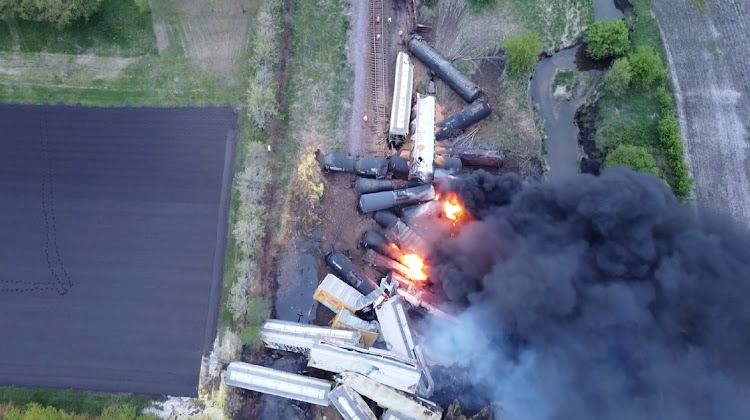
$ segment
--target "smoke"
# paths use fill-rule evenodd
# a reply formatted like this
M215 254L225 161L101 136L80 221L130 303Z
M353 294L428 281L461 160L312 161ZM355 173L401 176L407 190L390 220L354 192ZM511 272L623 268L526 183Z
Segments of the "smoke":
M501 406L499 417L507 420L592 419L744 419L750 412L750 306L750 235L742 226L715 214L681 205L659 179L627 170L613 169L598 177L583 174L564 183L523 183L514 176L494 176L482 171L451 181L448 187L457 193L476 220L465 225L456 236L436 244L430 273L452 300L469 304L459 326L451 328L442 323L432 329L430 347L454 358L468 360L473 383Z

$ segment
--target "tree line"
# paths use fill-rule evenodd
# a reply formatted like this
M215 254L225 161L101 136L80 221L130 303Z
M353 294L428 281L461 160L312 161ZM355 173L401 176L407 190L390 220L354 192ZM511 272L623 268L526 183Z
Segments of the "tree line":
M53 24L59 28L64 28L80 21L86 21L101 9L104 0L0 0L0 16L3 20L16 19ZM146 11L149 7L148 0L134 0L141 11ZM127 0L107 0L111 1L129 1Z

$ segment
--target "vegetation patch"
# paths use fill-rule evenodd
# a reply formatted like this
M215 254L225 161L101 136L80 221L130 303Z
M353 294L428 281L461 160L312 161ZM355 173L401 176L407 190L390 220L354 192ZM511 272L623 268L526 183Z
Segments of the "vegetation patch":
M323 193L323 181L316 155L316 150L341 150L344 146L344 121L341 117L344 109L346 87L351 81L351 74L347 67L345 49L348 23L343 2L339 0L310 0L296 3L294 11L289 77L286 95L289 106L284 120L288 123L281 165L285 169L278 175L285 194L280 228L277 243L288 243L296 235L308 233L319 221L315 212Z
M246 65L249 69L248 88L245 93L245 101L248 105L246 114L241 120L230 214L230 232L225 263L224 290L219 320L219 331L235 331L246 345L254 346L259 343L259 327L270 314L270 308L261 286L259 263L269 216L266 194L274 176L271 170L270 141L267 126L269 121L277 116L278 102L275 89L260 95L253 85L259 83L276 85L276 75L279 70L279 33L281 25L281 0L270 0L262 3L259 9Z
M615 61L605 77L604 89L594 105L595 120L593 124L595 131L596 154L602 158L606 167L619 164L663 177L678 198L685 199L689 196L692 184L683 155L683 147L676 118L676 113L664 62L664 52L657 25L652 13L650 0L633 0L635 15L629 17L632 35L629 55ZM652 167L647 154L653 157Z
M27 53L35 53L39 52L73 54L91 54L103 56L117 56L128 57L156 53L156 41L152 25L152 16L147 4L144 10L134 0L108 0L100 3L92 15L61 27L55 23L35 21L14 16L7 17L0 27L0 50ZM76 2L66 2L71 5Z
M505 42L506 59L507 61L506 68L509 74L516 77L528 77L533 70L536 63L541 52L541 42L538 36L534 33L530 31L526 31L522 36L513 36L508 38Z
M215 33L225 33L219 28L209 28L209 24L226 29L255 19L257 8L252 7L238 19L232 10L218 10L219 4L184 0L151 0L149 12L133 0L103 2L101 10L87 21L77 21L61 31L50 25L14 20L0 28L0 54L0 101L15 103L62 103L98 106L130 105L173 106L219 104L238 106L243 104L249 66L230 67L228 75L202 66L207 61L216 61L228 54L213 56L211 51L197 41ZM160 53L156 54L156 44L152 20L168 42ZM238 32L233 39L233 45L244 44L247 34ZM244 57L246 48L238 46L232 50ZM230 48L220 41L218 48ZM175 5L185 8L190 5L190 10L181 10ZM198 33L187 33L189 28Z
M586 51L587 55L594 59L601 59L621 56L627 52L630 46L628 28L623 20L603 20L593 23L586 32Z
M122 395L89 393L66 390L41 389L35 390L21 388L7 387L0 389L0 407L13 408L15 415L21 415L16 419L66 419L65 415L82 415L86 418L92 417L104 420L138 420L150 418L137 416L150 402L150 398ZM119 412L124 413L132 413L135 415L119 417L104 416ZM11 410L7 411L4 418L0 410L0 418L9 419L15 418L8 414ZM40 413L49 413L48 417L33 417ZM58 417L52 416L53 410Z
M513 21L525 29L532 31L540 37L544 50L550 52L572 44L579 39L588 26L594 21L592 0L496 0L494 4L506 13L510 13L513 17Z

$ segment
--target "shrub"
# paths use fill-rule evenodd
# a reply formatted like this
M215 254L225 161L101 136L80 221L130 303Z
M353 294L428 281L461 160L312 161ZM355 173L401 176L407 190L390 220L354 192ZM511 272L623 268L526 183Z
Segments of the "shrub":
M665 70L664 65L661 59L654 49L650 47L640 46L635 52L631 54L629 58L632 74L632 80L634 84L640 87L645 87L664 76Z
M605 161L605 167L623 166L641 172L652 174L658 177L658 172L655 167L655 163L653 155L646 149L640 146L626 145L620 145L608 155Z
M689 195L693 181L689 176L689 169L684 160L684 148L680 137L679 126L676 119L673 114L669 114L663 115L658 124L657 130L660 144L664 152L668 168L671 174L670 185L676 196L684 199Z
M241 332L241 339L243 344L251 348L256 349L260 348L263 343L260 333L261 327L260 325L252 325L244 328Z
M248 323L248 326L243 329L241 333L241 339L244 345L254 348L259 348L262 344L260 333L261 326L270 315L271 312L268 304L264 298L260 297L253 297L249 302L246 315Z
M255 297L250 300L247 311L247 320L250 325L259 325L263 323L270 315L270 309L268 304L264 298L260 297Z
M159 418L152 414L146 415L142 415L138 413L138 409L134 406L129 404L115 404L106 407L101 413L100 420L157 420Z
M602 20L594 23L590 26L586 33L586 42L587 40L586 52L589 57L596 59L621 56L626 53L629 47L628 28L623 20Z
M259 129L264 130L268 121L278 115L276 92L278 88L275 73L279 55L278 54L280 38L280 7L281 3L277 0L271 0L263 3L257 19L257 23L251 49L249 64L253 74L246 92L247 115Z
M658 86L655 92L655 97L659 106L661 116L662 115L670 114L674 112L674 105L672 95L670 91L666 87L662 86Z
M103 0L78 0L74 1L62 0L0 0L0 18L6 18L17 17L21 19L26 20L51 23L61 28L68 26L78 19L87 19L99 10Z
M610 91L613 95L618 96L624 94L630 85L632 78L632 70L629 62L627 58L620 58L615 61L610 69L605 76L605 88Z
M538 36L534 33L530 31L526 31L522 36L509 37L505 42L507 67L509 74L516 76L524 76L530 74L534 67L541 52L541 42Z
M149 0L134 0L137 7L141 13L146 13L149 9Z

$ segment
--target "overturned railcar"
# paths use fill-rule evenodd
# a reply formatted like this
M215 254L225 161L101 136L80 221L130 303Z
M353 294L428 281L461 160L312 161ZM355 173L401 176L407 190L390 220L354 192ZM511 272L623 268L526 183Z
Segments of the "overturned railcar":
M481 88L466 77L447 60L428 44L419 35L412 35L409 41L409 51L420 60L467 102L472 102L478 98L482 93Z
M260 332L260 336L265 346L270 348L300 353L308 353L310 348L323 336L333 337L355 345L361 344L362 340L361 334L357 331L317 326L279 320L269 319L262 326Z
M476 123L490 115L491 109L485 96L482 96L459 111L445 118L435 125L435 140L445 139L460 134L466 128Z
M391 110L389 133L389 147L397 147L405 142L408 134L410 120L412 96L413 74L413 66L408 55L403 52L399 52L397 57L394 84L394 91Z
M329 402L329 394L332 388L331 382L323 380L285 372L241 362L233 362L228 365L224 378L227 385L278 396L323 406L327 406Z
M409 170L408 178L426 184L432 183L434 175L435 129L435 118L436 104L434 96L417 94L416 115L412 131Z

